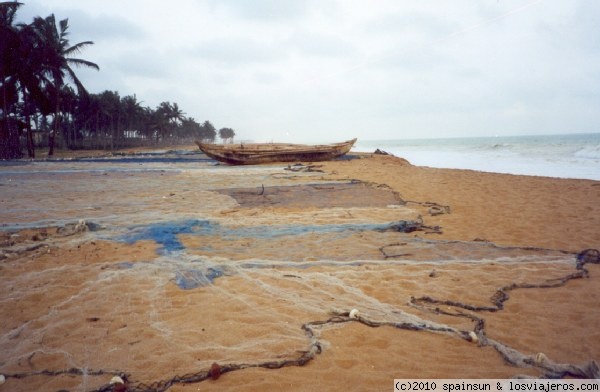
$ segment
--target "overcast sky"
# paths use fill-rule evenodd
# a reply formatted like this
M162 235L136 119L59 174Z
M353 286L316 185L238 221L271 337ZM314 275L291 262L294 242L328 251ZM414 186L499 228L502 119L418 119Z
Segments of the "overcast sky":
M21 0L26 4L19 10L18 19L24 22L54 13L57 19L69 18L72 44L90 39L96 43L78 56L99 64L101 71L82 69L76 71L90 92L118 91L122 96L136 94L145 106L155 107L162 101L177 102L186 115L200 121L209 120L218 128L233 127L239 139L262 141L335 141L345 139L385 139L597 132L600 119L600 0L431 0L427 1L271 0Z

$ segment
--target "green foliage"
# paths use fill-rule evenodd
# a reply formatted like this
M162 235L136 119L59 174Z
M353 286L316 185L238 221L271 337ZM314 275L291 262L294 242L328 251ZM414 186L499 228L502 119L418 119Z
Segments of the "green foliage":
M214 126L208 120L201 124L186 116L177 103L162 102L154 109L143 107L134 94L122 97L115 91L106 91L96 94L89 94L72 68L82 66L99 70L99 66L91 61L73 57L94 42L86 41L71 45L68 39L69 29L68 18L57 22L53 14L46 17L37 17L29 24L14 25L16 12L22 3L0 1L0 159L11 159L22 157L22 144L26 144L30 158L34 156L34 146L49 146L51 155L55 140L61 147L76 148L100 148L109 149L156 143L190 142L196 139L214 142L217 134ZM233 129L232 134L225 139L233 139Z
M235 134L234 130L230 128L222 128L219 130L219 134L220 138L224 140L225 143L228 139L231 142L233 142L233 137L234 139Z

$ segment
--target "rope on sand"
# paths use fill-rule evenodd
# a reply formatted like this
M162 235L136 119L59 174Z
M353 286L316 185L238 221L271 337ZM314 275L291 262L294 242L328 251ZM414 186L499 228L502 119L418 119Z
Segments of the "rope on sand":
M492 249L512 251L510 250L516 250L536 252L554 252L567 255L576 255L571 251L560 249L555 249L530 246L510 246L498 245L483 239L476 239L472 241L452 240L430 240L422 238L414 238L410 240L426 244L449 245L466 245L471 246L476 245L482 247L488 247ZM384 259L414 256L412 253L391 253L390 248L396 247L401 248L407 245L409 242L397 242L381 246L379 249ZM438 226L427 226L422 224L422 219L420 216L417 221L404 221L404 222L413 224L414 231L423 231L427 234L442 234L442 229ZM587 249L581 252L594 251L593 249ZM409 233L409 229L402 232ZM398 232L403 230L394 230ZM590 256L585 256L589 258Z
M216 379L225 373L250 368L278 369L290 366L304 366L322 352L322 345L316 336L315 329L327 325L354 322L358 322L372 328L387 326L395 328L416 331L428 330L434 332L451 333L468 340L468 332L460 331L450 327L440 326L423 321L419 323L409 322L401 322L377 321L351 312L331 311L332 316L328 319L314 321L301 325L310 341L308 349L300 352L298 357L284 359L276 361L268 361L256 363L249 363L213 364L210 369L188 374L175 376L169 379L158 381L148 384L141 382L136 382L131 379L131 375L116 371L94 370L71 369L60 371L41 371L6 375L7 378L23 378L37 375L56 376L65 374L74 375L118 375L124 383L120 390L130 392L163 392L177 384L188 384L201 382L210 379ZM88 392L112 392L117 390L114 384L107 384Z
M495 312L503 309L503 305L509 298L508 292L516 289L539 288L553 288L562 286L572 279L589 278L589 271L583 266L587 263L600 264L600 252L595 249L587 249L577 254L576 271L563 277L548 279L540 283L512 283L502 287L495 292L490 299L494 306L478 306L466 304L461 302L446 300L440 300L425 296L417 298L412 297L409 303L415 307L428 310L437 313L456 316L464 316L464 313L454 313L441 310L439 306L432 308L426 305L441 305L451 307L456 307L477 312L486 311Z
M112 382L90 392L163 392L178 384L188 384L201 382L210 379L216 380L224 373L251 368L279 369L290 366L304 366L322 352L322 346L315 331L319 327L328 325L352 322L358 322L371 328L386 327L415 331L425 331L449 334L479 345L492 347L509 363L519 367L536 367L544 371L543 378L561 378L566 377L589 378L600 378L600 369L597 363L592 360L581 365L561 364L552 361L544 354L526 355L502 343L487 337L485 333L485 320L479 316L458 310L454 312L441 309L439 305L443 305L475 312L489 311L494 312L502 310L504 304L509 298L508 292L516 289L527 288L553 288L565 285L569 280L589 277L589 271L583 266L588 263L600 264L600 252L595 249L586 249L577 255L577 271L560 278L550 279L538 284L514 283L501 288L490 298L494 306L476 306L455 301L439 300L429 297L411 298L409 303L416 308L435 313L468 318L475 322L474 330L466 331L416 318L401 322L375 320L362 315L355 309L348 311L331 311L332 317L303 324L302 327L310 341L307 350L299 352L299 356L280 360L249 363L213 364L209 369L183 375L177 375L169 379L157 381L149 384L133 381L130 375L119 371L83 369L73 368L55 371L47 370L5 375L5 377L20 379L31 376L88 375L113 375L120 383L116 384Z
M416 204L424 207L428 207L428 213L432 216L447 214L451 214L451 207L447 205L443 205L433 202L426 201L424 202L408 200L404 202L407 204Z
M474 330L470 334L480 346L490 346L500 353L504 360L513 365L521 367L535 366L545 371L543 378L562 378L566 377L589 378L593 379L600 378L600 369L597 363L592 360L581 365L561 364L554 362L547 358L545 354L526 355L504 344L489 338L485 334L485 319L470 313L466 313L460 310L454 311L443 310L440 305L476 312L488 311L495 312L502 310L505 302L510 298L508 292L516 289L539 288L554 288L563 286L569 281L574 279L589 278L589 271L583 266L588 263L600 265L600 252L595 249L586 249L576 255L576 272L558 278L548 279L538 284L524 283L513 283L498 289L490 299L494 306L477 306L455 301L440 300L425 296L417 298L412 297L409 304L417 308L434 313L468 318L475 322Z

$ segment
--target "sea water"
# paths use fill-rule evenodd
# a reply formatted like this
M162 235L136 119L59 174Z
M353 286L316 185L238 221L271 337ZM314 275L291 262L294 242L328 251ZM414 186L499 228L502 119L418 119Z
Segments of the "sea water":
M375 140L359 140L352 151L371 152L378 148L392 154L406 159L414 165L443 168L469 169L489 172L569 178L600 180L600 133L589 133L587 134L549 135L498 137L445 138L435 139Z

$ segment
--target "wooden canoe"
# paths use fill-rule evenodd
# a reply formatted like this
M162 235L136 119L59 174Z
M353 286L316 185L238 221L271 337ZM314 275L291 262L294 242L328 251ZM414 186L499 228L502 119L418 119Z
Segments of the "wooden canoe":
M231 144L225 145L209 144L195 141L199 148L209 157L219 161L234 165L248 165L278 162L285 162L302 161L307 162L331 160L347 153L351 149L357 138L340 143L321 145L288 144L280 143L273 143Z

